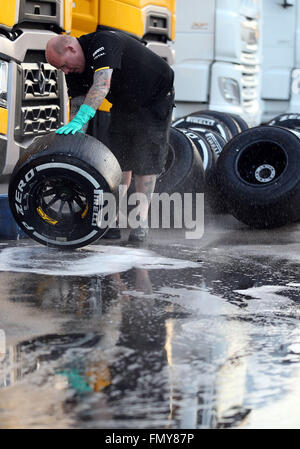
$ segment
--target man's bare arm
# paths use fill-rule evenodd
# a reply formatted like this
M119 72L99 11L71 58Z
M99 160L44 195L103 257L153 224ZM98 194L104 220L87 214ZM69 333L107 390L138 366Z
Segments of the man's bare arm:
M105 98L108 93L110 89L111 80L113 69L104 69L96 71L94 75L93 84L89 90L85 98L84 103L90 106L94 109L97 110Z

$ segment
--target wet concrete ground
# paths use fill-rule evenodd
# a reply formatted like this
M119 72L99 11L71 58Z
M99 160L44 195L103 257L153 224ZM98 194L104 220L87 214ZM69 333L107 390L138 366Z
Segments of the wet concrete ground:
M181 231L152 231L148 245L141 247L125 242L103 241L77 251L65 252L47 248L28 240L0 243L0 326L6 338L5 353L0 354L0 428L85 428L122 429L271 428L300 428L299 384L300 372L299 277L300 257L300 223L274 231L252 231L228 216L216 217L206 225L204 237L200 240L186 240Z

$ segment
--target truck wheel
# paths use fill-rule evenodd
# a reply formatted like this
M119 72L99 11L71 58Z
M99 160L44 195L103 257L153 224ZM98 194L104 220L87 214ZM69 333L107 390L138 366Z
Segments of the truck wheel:
M117 200L118 190L122 177L121 169L114 155L102 143L91 137L80 133L74 135L60 135L52 133L35 140L18 162L11 176L9 188L9 201L11 210L15 219L22 230L32 238L42 244L63 249L70 249L82 247L102 237L108 228L104 226L103 207L103 193L112 193Z
M229 129L225 123L219 119L200 113L191 114L176 120L172 125L173 127L177 128L181 128L190 129L195 131L199 128L205 128L219 133L224 139L227 143L232 137L232 135Z
M229 129L232 136L232 137L239 134L242 130L234 117L230 114L225 113L223 112L212 110L203 110L205 111L201 111L201 113L214 118L217 119L221 120L228 128ZM193 115L197 115L200 113L193 113L195 114L190 114Z
M237 219L254 228L275 228L296 221L300 219L300 175L299 171L300 161L300 140L294 133L286 129L274 126L260 126L245 131L234 138L225 147L218 160L217 167L217 177L220 188L227 202L230 211Z
M282 114L277 116L267 123L268 126L280 126L285 128L294 129L300 131L300 114L295 113L291 113L289 114Z

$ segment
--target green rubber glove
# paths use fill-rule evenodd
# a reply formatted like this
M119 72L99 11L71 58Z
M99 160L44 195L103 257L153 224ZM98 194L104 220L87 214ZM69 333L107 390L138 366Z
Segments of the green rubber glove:
M78 112L72 120L67 124L56 130L57 135L58 134L67 134L72 133L73 135L77 132L81 132L83 125L85 125L89 120L95 116L96 112L91 106L84 104L82 104Z

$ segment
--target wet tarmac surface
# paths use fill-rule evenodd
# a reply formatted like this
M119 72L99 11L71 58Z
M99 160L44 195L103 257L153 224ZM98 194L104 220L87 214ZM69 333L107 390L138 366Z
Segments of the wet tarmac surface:
M218 219L208 225L201 240L185 240L180 232L152 231L148 246L139 247L125 242L118 243L106 241L72 252L65 252L47 248L28 240L0 243L0 329L6 338L5 351L0 347L0 428L86 428L119 429L296 428L300 427L299 383L300 371L300 279L300 224L273 231L250 231L242 224L225 218L223 223Z

